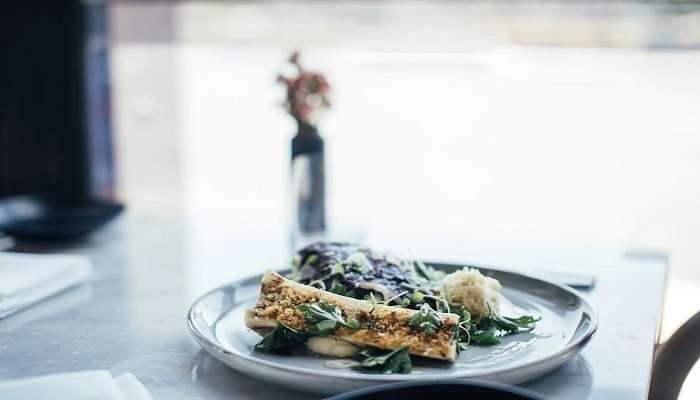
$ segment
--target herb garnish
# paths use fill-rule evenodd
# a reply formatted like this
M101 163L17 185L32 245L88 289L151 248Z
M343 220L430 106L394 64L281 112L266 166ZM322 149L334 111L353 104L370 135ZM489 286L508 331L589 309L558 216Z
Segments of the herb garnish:
M500 343L500 339L495 330L470 330L469 337L469 344L478 345L495 345Z
M318 256L315 254L310 254L306 259L304 263L304 266L308 265L309 266L313 266L318 259Z
M422 292L418 291L414 291L411 296L411 297L410 301L414 303L420 303L424 301L425 294Z
M337 306L323 302L319 302L314 304L302 304L296 308L303 313L306 319L311 324L308 328L309 333L316 336L327 336L332 334L338 329L342 327L346 327L353 330L359 329L359 322L354 319L350 319L346 322L340 310Z
M359 251L356 251L348 256L343 263L349 265L350 269L354 270L360 273L365 274L372 272L374 269L371 263L365 254Z
M516 318L501 316L494 314L489 307L489 314L482 316L477 323L470 324L466 339L468 344L483 345L492 345L499 344L502 337L510 335L533 330L537 321L541 319L540 317L535 317L528 315L524 315ZM464 342L461 336L459 341Z
M263 338L255 347L256 350L267 352L281 352L286 350L299 344L303 344L309 336L305 333L292 328L277 320L277 327L263 337Z
M361 370L365 372L376 373L411 373L412 365L408 346L405 346L381 355L376 355L376 352L368 351L366 350L360 353L362 355L366 358L362 360L359 365L354 366L353 369Z
M528 315L524 315L517 318L507 317L503 317L495 315L490 315L485 317L488 320L498 329L505 331L511 334L527 331L532 331L535 327L535 323L541 319Z
M443 324L443 320L439 313L432 309L428 303L421 305L421 309L410 318L409 323L410 326L421 330L425 333L430 336L434 335Z
M459 320L460 324L471 322L471 314L464 305L453 305L455 304L451 305L452 312L456 314L460 317Z
M295 281L299 281L301 279L301 275L300 268L301 268L299 256L295 256L290 260L291 270L291 279Z
M354 290L349 290L344 286L336 279L334 279L331 284L330 288L327 289L329 292L343 296L350 297L354 298L356 295Z
M444 272L435 269L426 265L422 262L418 260L413 260L411 263L413 264L413 268L417 276L426 280L430 282L439 283L444 277Z
M340 263L335 263L331 269L330 275L334 275L338 274L339 275L344 276L344 268L342 264Z
M431 281L433 280L432 272L423 262L415 260L416 261L413 261L414 270L418 276L426 280Z

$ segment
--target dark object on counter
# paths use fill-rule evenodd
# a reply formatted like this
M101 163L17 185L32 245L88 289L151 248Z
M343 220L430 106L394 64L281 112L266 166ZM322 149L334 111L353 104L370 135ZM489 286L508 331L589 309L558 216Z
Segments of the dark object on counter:
M67 202L50 195L23 195L0 199L0 231L18 238L35 239L67 239L76 238L87 234L97 229L116 217L123 210L123 206L106 201L98 200L90 200L79 202Z
M110 110L108 12L108 2L68 0L45 1L28 0L3 2L0 14L0 123L0 198L35 193L50 193L72 203L82 203L94 198L109 199L113 197L116 177L113 153Z
M374 386L353 391L327 398L326 400L396 400L436 398L445 399L477 399L500 400L543 400L543 397L533 392L513 386L481 381L467 381L449 382L407 383L400 383Z
M690 371L700 357L700 337L698 333L700 329L700 312L698 312L685 323L664 343L657 348L654 359L649 396L651 400L676 400Z

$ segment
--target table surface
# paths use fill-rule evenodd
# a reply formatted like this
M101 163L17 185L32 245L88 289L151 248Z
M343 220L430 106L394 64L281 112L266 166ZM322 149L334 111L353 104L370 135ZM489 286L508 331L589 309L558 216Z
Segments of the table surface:
M86 240L66 245L19 243L12 251L61 252L87 255L93 262L94 274L89 283L73 289L0 322L0 380L89 369L109 369L114 373L131 372L142 381L156 399L218 399L279 398L280 389L259 383L229 369L199 349L186 330L185 314L192 301L214 285L264 270L270 265L238 260L234 248L222 248L216 256L202 255L192 250L186 222L176 218L135 215L129 215ZM541 270L583 271L597 275L596 286L582 292L600 312L599 330L583 353L552 373L522 386L555 398L578 399L645 399L647 391L664 290L667 264L666 256L609 250L561 249L514 249L481 246L448 254L440 253L444 261L516 267L528 271ZM305 395L285 392L285 398L310 398ZM438 253L422 250L420 256L435 258ZM200 256L210 262L197 262Z

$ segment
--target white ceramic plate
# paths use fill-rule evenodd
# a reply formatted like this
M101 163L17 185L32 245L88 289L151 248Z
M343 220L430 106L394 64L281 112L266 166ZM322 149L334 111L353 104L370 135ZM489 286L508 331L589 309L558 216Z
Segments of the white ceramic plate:
M314 355L301 348L290 355L267 354L254 351L254 345L262 338L243 324L244 311L255 303L260 289L261 275L237 281L205 294L192 305L188 317L188 328L193 336L207 352L235 370L257 379L303 391L324 394L338 393L373 384L408 381L459 379L481 379L506 383L518 383L546 374L576 355L591 338L597 328L597 316L592 306L573 289L531 276L487 268L479 268L484 274L498 279L503 287L502 292L506 301L501 311L507 315L536 314L542 317L534 331L506 337L500 345L489 347L472 346L460 354L454 363L435 361L412 357L414 366L412 373L383 375L367 374L347 369L333 369L326 367L327 358ZM450 273L459 267L455 265L427 263L437 269Z

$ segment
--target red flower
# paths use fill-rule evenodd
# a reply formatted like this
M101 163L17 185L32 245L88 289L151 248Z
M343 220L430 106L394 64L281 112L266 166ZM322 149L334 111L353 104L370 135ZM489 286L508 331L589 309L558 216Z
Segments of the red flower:
M292 116L307 123L313 123L318 112L330 106L330 86L327 80L322 74L315 72L305 71L299 61L300 56L298 52L295 52L290 55L289 60L298 70L298 74L294 79L279 75L277 81L284 83L287 89L287 93L285 105Z

